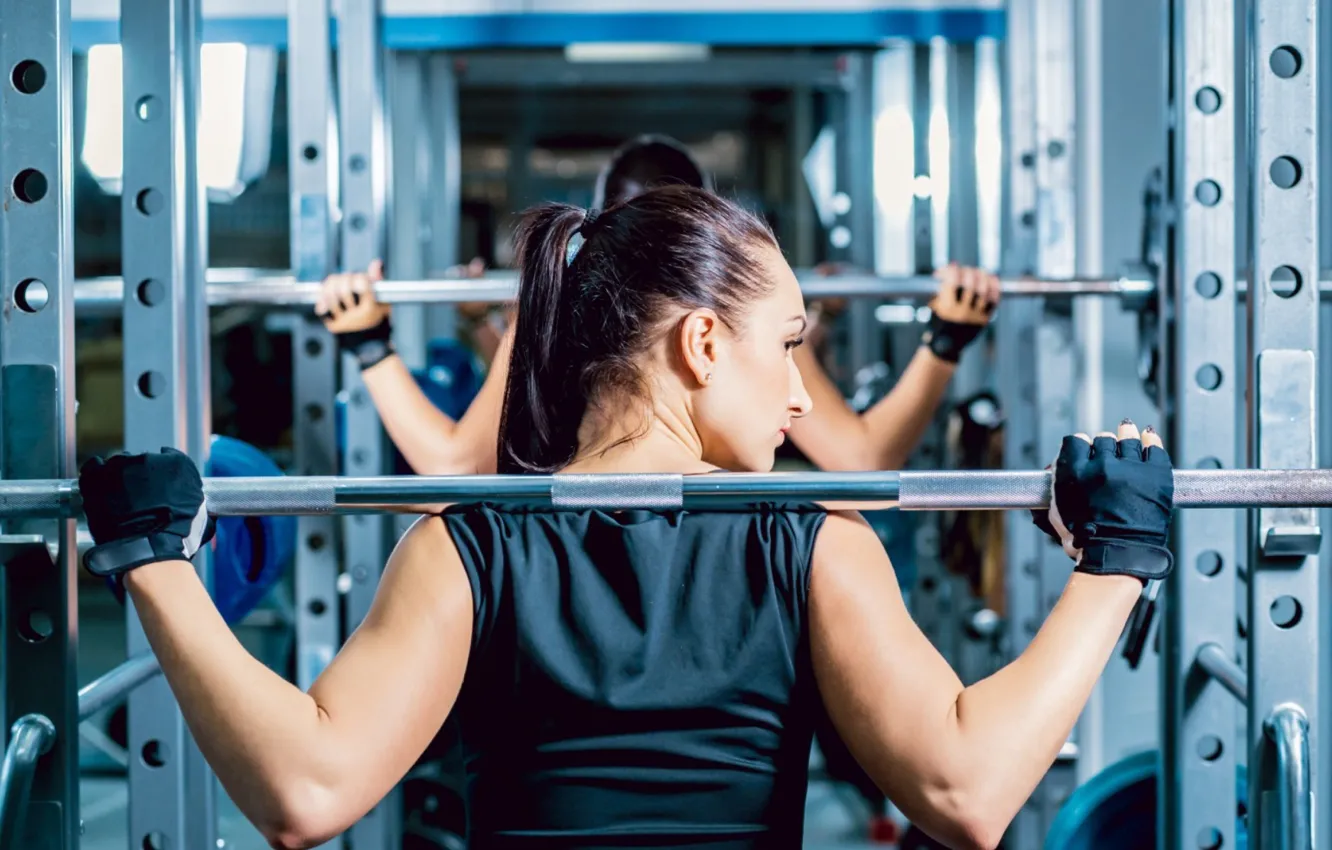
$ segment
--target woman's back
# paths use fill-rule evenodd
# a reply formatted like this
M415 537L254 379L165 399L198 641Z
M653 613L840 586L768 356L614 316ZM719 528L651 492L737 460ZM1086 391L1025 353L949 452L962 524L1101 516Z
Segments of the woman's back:
M775 508L729 513L502 510L482 507L453 510L443 515L471 580L476 614L470 663L456 713L468 753L472 846L575 844L581 846L799 846L812 724L818 698L810 667L805 615L811 552L825 514L815 509Z

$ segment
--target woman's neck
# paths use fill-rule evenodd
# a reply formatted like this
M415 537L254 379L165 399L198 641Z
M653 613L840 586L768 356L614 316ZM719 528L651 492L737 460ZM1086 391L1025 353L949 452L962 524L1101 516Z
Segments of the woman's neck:
M660 416L653 412L648 414L648 423L637 428L625 427L631 424L634 417L623 417L617 421L614 429L583 428L580 434L580 451L573 461L563 469L561 473L701 473L713 471L717 467L702 460L700 443L691 430L673 424L670 417ZM595 439L589 434L599 434Z

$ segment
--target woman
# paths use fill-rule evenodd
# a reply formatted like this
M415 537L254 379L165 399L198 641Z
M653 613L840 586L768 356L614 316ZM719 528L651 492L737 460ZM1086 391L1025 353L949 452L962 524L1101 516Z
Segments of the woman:
M932 317L919 349L890 393L863 413L854 413L809 346L796 350L797 362L814 403L812 414L792 424L791 439L814 464L826 470L899 469L928 429L964 349L984 331L999 301L998 279L979 270L951 266L941 272L939 293L931 303ZM495 439L510 348L508 334L496 343L489 377L462 419L454 420L433 405L391 346L391 308L374 300L373 285L382 278L382 265L377 263L365 274L336 274L326 281L316 308L342 348L357 355L365 383L389 436L415 472L425 475L487 473L495 471ZM664 136L643 136L618 149L597 181L594 208L606 209L656 186L683 185L711 190L710 178L682 145ZM470 335L479 340L496 334L489 320L478 322ZM472 313L473 319L496 319L498 312Z
M910 620L883 548L859 515L799 504L712 512L462 507L419 520L394 551L368 617L306 694L249 657L218 615L188 561L207 535L202 489L190 461L174 452L91 461L79 479L94 546L84 563L98 574L121 576L193 734L229 795L275 847L310 847L344 831L395 785L452 711L459 717L468 764L470 840L475 847L677 846L730 848L799 847L812 719L821 701L862 764L911 821L955 847L990 849L1060 751L1146 580L1168 574L1172 471L1158 437L1124 422L1117 435L1065 439L1057 469L1051 527L1078 563L1062 598L1023 656L992 677L966 689ZM769 470L785 433L811 406L792 357L806 325L800 289L768 229L750 214L702 190L660 188L594 218L571 206L545 206L526 217L519 238L520 305L501 429L500 468L505 472L708 474L719 469Z

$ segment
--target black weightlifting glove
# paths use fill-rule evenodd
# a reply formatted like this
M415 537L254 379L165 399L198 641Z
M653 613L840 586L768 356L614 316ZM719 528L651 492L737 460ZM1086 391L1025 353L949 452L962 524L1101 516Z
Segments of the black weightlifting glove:
M953 364L958 363L963 350L978 337L987 327L983 324L971 324L948 321L941 318L936 314L932 314L922 337L922 344L940 359Z
M362 371L377 364L396 352L391 340L392 330L390 318L386 316L381 322L370 328L338 334L336 338L340 350L351 353L357 360Z
M1144 582L1166 578L1174 563L1166 544L1173 505L1173 468L1167 451L1156 446L1144 451L1140 440L1098 437L1090 444L1076 436L1065 437L1055 468L1053 501L1048 513L1032 512L1036 524L1064 548L1077 562L1076 570L1084 573L1133 575Z
M128 571L146 564L170 560L190 560L213 536L214 524L208 515L201 478L191 458L170 447L159 452L146 454L116 454L105 460L94 456L80 469L79 488L85 514L95 545L83 555L83 565L90 573L118 580Z

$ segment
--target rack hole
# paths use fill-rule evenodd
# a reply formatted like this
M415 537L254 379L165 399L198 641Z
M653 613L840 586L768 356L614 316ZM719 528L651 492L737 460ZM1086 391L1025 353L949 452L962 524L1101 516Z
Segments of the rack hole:
M327 610L327 604L322 600L316 599L310 601L308 605L309 612L314 616L321 616L325 614Z
M165 286L159 281L155 279L146 279L140 283L136 289L136 295L140 303L151 308L161 303L165 298Z
M1197 383L1204 391L1214 391L1222 384L1222 373L1219 367L1213 364L1205 364L1196 371L1195 378Z
M1283 298L1290 298L1297 294L1302 288L1302 277L1299 271L1292 266L1284 265L1274 270L1269 278L1269 285L1273 293Z
M161 373L149 370L141 374L137 380L136 385L140 394L146 398L153 399L161 395L166 389L166 379Z
M366 220L364 216L360 214L354 214L350 217L349 222L350 226L353 231L361 231L365 229L366 225Z
M309 549L316 552L323 549L326 541L322 534L315 533L308 536L306 543Z
M41 643L50 637L54 632L54 622L52 618L47 612L37 609L29 612L27 616L20 620L18 626L18 634L26 641L33 644Z
M316 403L306 404L305 411L307 418L310 422L315 423L322 421L325 412L322 405Z
M1299 183L1302 178L1302 167L1298 160L1289 156L1283 156L1275 159L1269 167L1269 175L1273 183L1281 189L1290 189Z
M146 742L143 746L141 751L142 759L145 765L154 768L159 768L165 766L167 759L167 751L165 745L159 740L153 739Z
M1218 459L1214 457L1206 457L1197 462L1197 469L1202 470L1219 470L1223 468L1222 462Z
M322 341L316 338L310 338L305 341L304 349L307 356L312 357L317 357L321 355L324 347Z
M13 182L13 192L18 199L27 203L35 203L43 199L47 193L48 183L46 176L41 172L35 169L24 169L18 173Z
M150 95L146 95L137 100L135 106L135 114L142 122L150 122L155 120L160 116L162 111L161 102L157 97Z
M1222 847L1223 841L1223 836L1219 829L1212 827L1204 827L1197 833L1197 845L1200 850L1218 850Z
M168 846L167 839L163 833L155 831L146 835L143 839L142 844L143 850L167 850Z
M1216 206L1220 202L1222 195L1222 191L1220 186L1215 180L1203 180L1196 185L1194 193L1197 201L1205 206L1210 207Z
M1270 615L1273 622L1278 628L1289 629L1298 624L1302 617L1302 607L1299 601L1293 596L1283 595L1274 600L1270 607Z
M366 159L360 155L352 155L349 159L349 169L354 173L359 173L364 171L366 166Z
M1209 762L1214 761L1220 757L1223 752L1223 742L1219 737L1212 735L1205 735L1197 742L1197 752L1200 758Z
M42 281L34 279L27 279L19 283L15 290L14 297L14 303L21 310L28 313L36 313L45 307L49 300L49 290Z
M1198 276L1195 282L1195 289L1200 296L1207 299L1213 299L1220 295L1223 285L1220 276L1215 273L1210 272L1206 272Z
M317 160L320 155L319 148L313 144L306 144L302 150L302 156L306 161L313 162Z
M1202 113L1209 115L1216 113L1220 109L1222 100L1220 93L1215 87L1207 86L1198 90L1195 96L1195 104Z
M165 205L164 196L159 191L150 188L142 190L137 194L135 202L136 208L140 213L146 216L151 216L161 212Z
M1219 552L1209 550L1199 554L1195 562L1198 572L1204 576L1209 577L1213 577L1217 575L1221 572L1223 565L1223 559Z
M24 94L35 94L44 87L46 80L46 72L44 66L34 60L23 60L16 64L11 74L11 81L16 90Z
M1285 80L1293 77L1299 73L1302 67L1302 56L1297 49L1289 45L1283 45L1278 47L1270 54L1269 61L1270 68L1276 76Z

